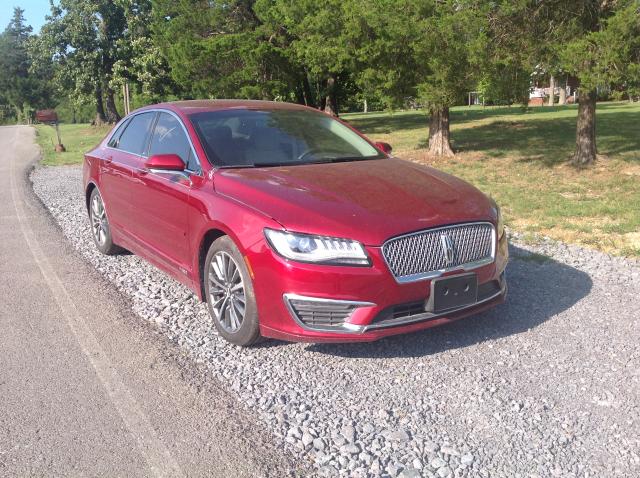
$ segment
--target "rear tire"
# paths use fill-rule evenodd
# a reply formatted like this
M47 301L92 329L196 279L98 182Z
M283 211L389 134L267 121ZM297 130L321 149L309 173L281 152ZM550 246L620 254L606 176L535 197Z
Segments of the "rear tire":
M123 251L120 247L113 243L110 226L102 198L97 188L94 188L90 195L89 204L89 215L92 237L99 251L106 255L115 255Z
M210 247L205 260L204 275L206 300L209 312L219 334L229 342L241 346L250 346L261 339L256 301L251 277L243 257L234 242L227 236L223 236L214 241Z

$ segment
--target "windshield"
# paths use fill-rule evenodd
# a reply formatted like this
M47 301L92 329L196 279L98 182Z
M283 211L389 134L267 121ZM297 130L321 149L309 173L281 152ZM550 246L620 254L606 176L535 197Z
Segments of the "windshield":
M223 167L259 167L377 159L385 157L377 149L348 127L327 115L310 111L288 110L226 110L198 113L189 116L212 165Z

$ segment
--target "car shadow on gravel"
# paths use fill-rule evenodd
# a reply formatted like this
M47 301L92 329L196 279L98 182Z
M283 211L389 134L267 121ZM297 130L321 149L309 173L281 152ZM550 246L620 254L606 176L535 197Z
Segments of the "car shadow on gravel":
M573 305L589 294L592 287L592 281L588 274L547 257L527 251L515 246L510 246L511 259L507 269L507 276L509 291L506 302L490 310L453 323L410 334L391 337L370 343L334 344L312 344L307 347L307 351L344 357L356 358L420 357L451 349L462 348L482 342L525 332L553 318Z

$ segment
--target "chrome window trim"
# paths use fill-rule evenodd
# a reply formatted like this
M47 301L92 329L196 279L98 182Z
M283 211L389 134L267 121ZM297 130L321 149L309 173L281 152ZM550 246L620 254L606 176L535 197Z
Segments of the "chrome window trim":
M431 279L439 277L446 273L454 271L471 271L490 264L495 261L496 251L496 229L492 222L486 221L476 221L474 222L467 222L438 227L425 229L411 233L395 236L386 240L380 248L382 257L389 271L398 284L402 284ZM492 228L493 232L491 236L491 256L485 259L480 260L446 268L428 272L396 277L384 253L384 248L388 243L392 241L422 234L465 226L475 226L477 225L488 225Z
M150 168L151 169L145 170L151 173L158 175L164 179L169 179L165 177L167 176L176 175L180 176L189 181L191 187L193 183L191 178L190 171L186 170L181 171Z
M178 122L187 138L192 154L200 168L199 172L190 170L185 168L184 172L202 177L204 173L202 168L202 164L199 157L196 152L193 142L181 118L174 112L168 109L160 108L153 108L139 111L131 114L122 119L122 121L127 121L138 115L151 112L156 113L167 113L174 117ZM136 156L143 159L147 159L149 155L142 155L124 150L125 149L115 148L108 145L109 142L117 130L117 124L110 135L109 135L105 144L105 148L113 150L120 151ZM147 152L151 142L153 131L152 131L146 148ZM153 123L152 129L155 130L158 118L156 118Z

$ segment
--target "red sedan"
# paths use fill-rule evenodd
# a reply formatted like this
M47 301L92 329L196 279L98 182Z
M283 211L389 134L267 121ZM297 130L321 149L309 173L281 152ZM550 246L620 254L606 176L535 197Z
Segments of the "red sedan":
M502 302L506 296L505 268L509 252L499 209L491 199L461 180L434 169L390 157L390 145L374 143L343 122L315 110L293 104L250 101L184 101L141 108L123 119L97 147L85 155L84 178L87 208L96 245L103 254L115 254L123 248L141 256L189 287L206 303L218 333L234 344L250 345L262 336L301 341L367 341L435 326L473 314Z

